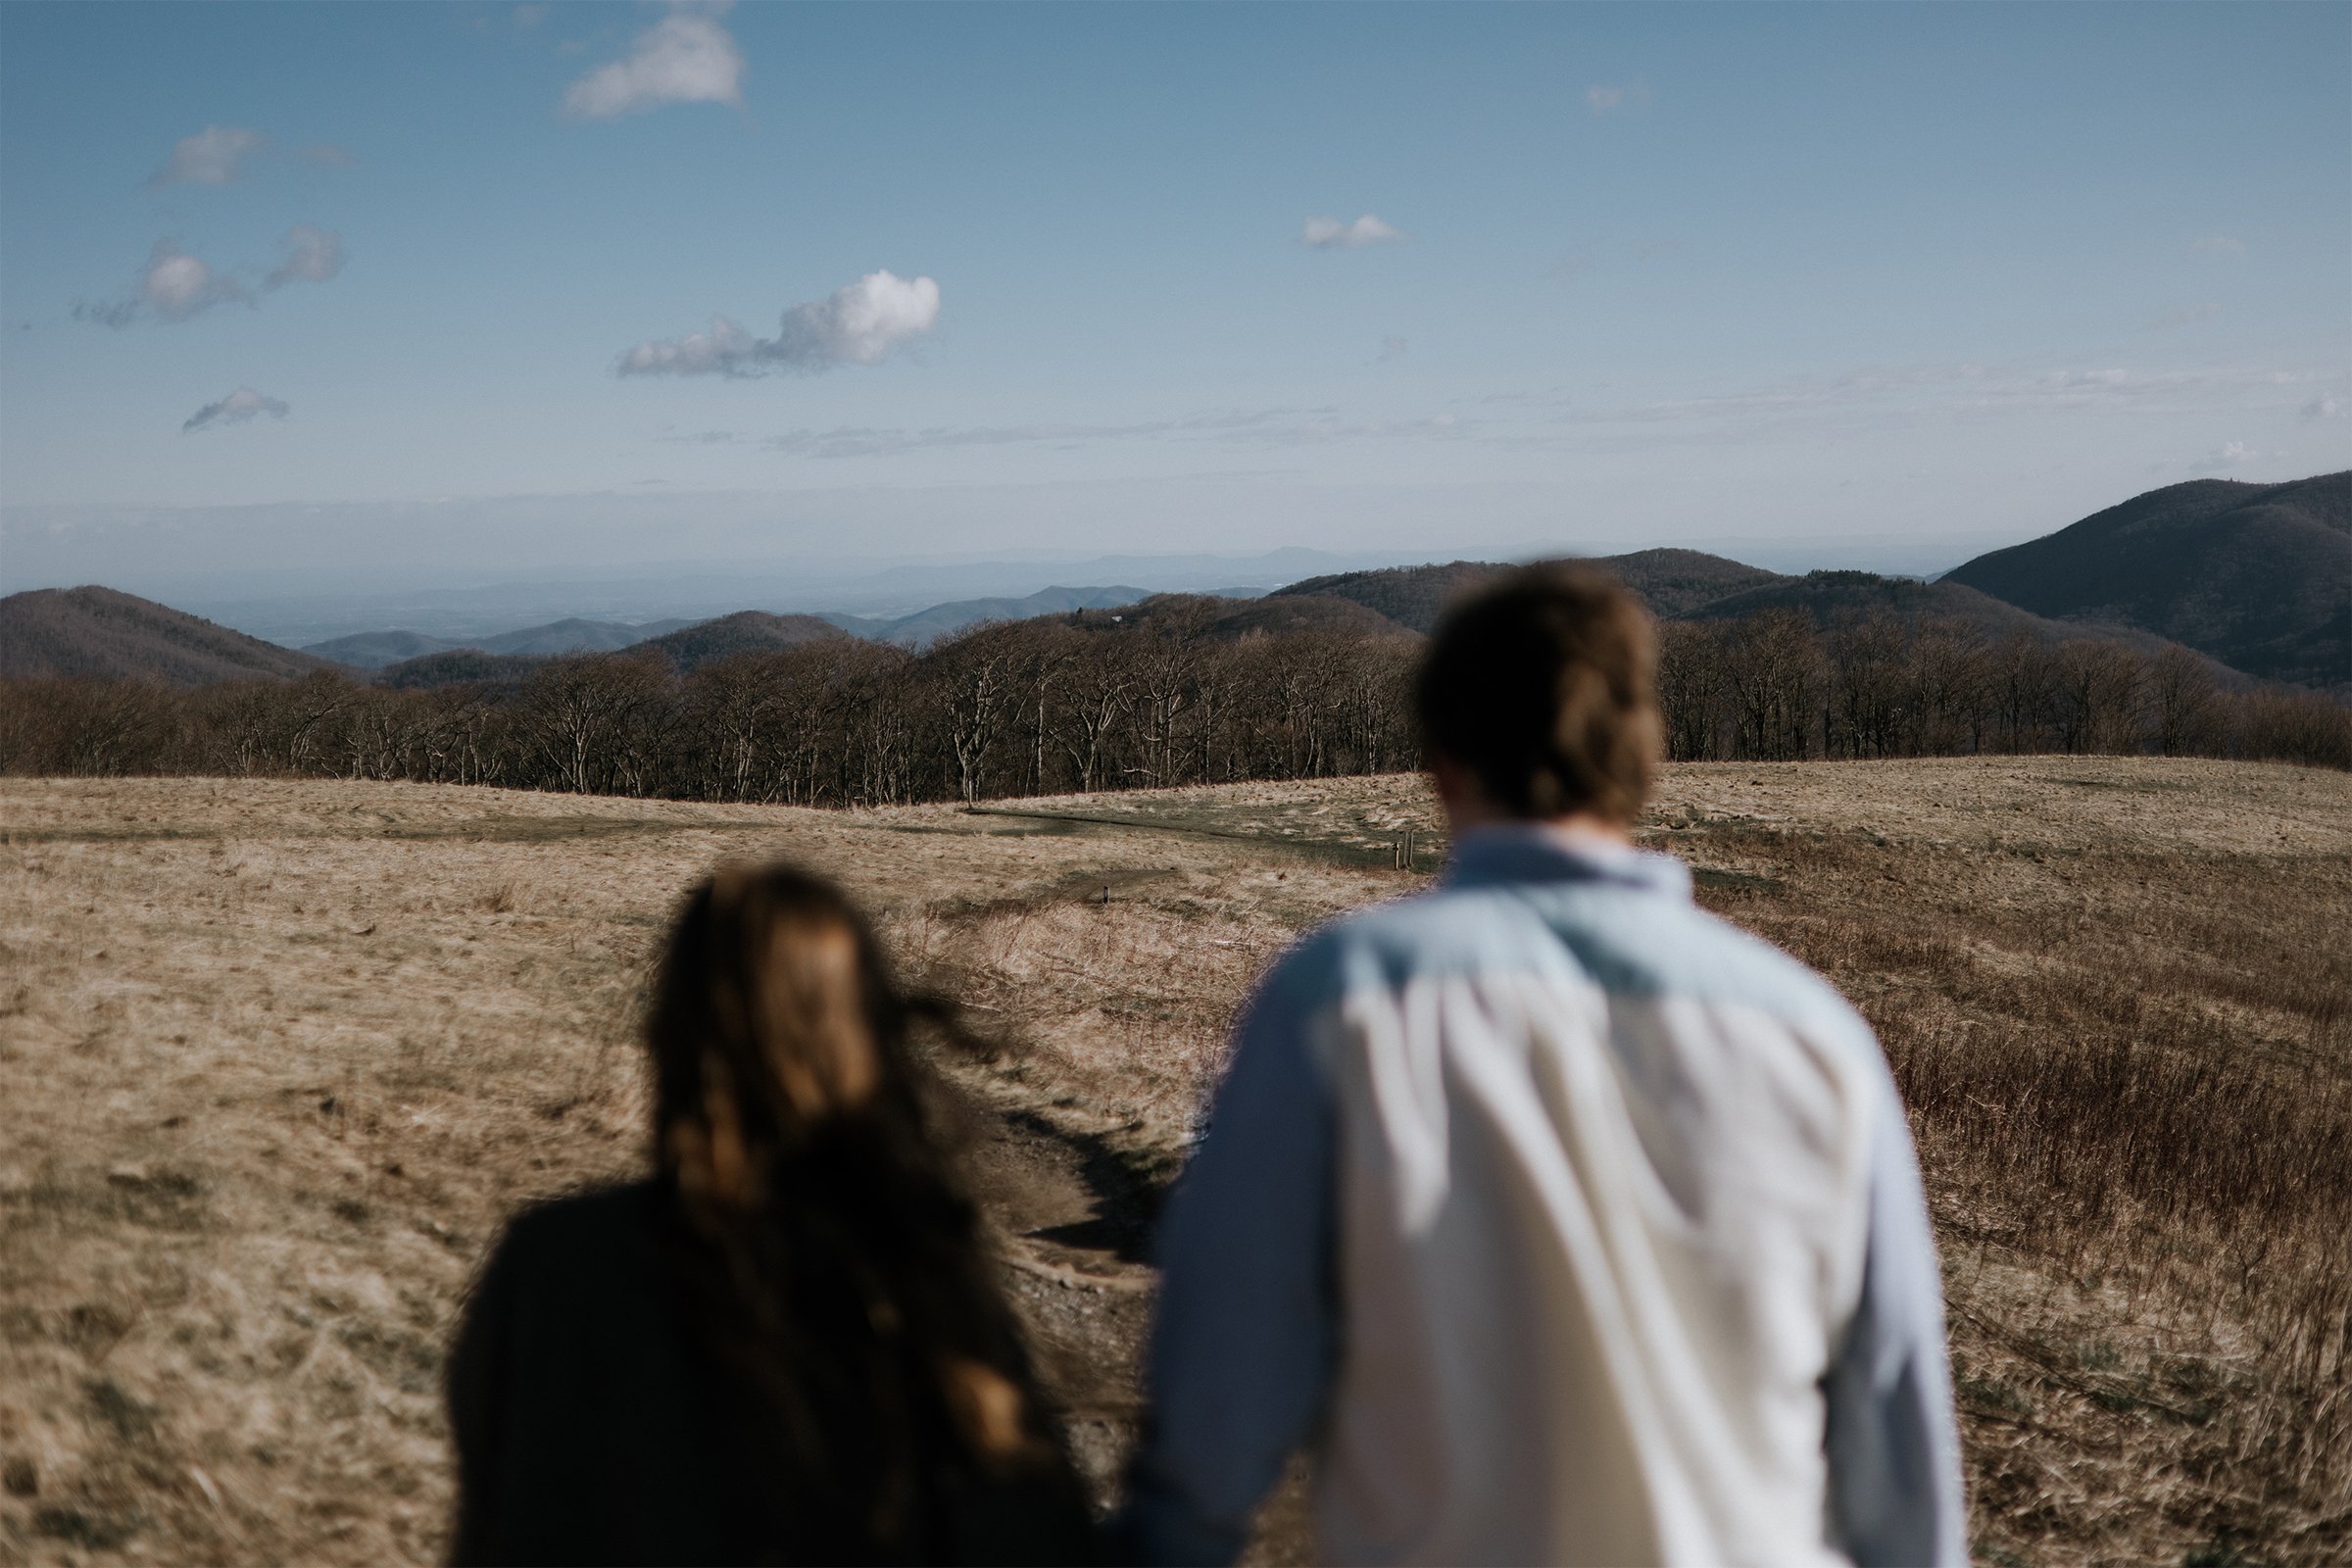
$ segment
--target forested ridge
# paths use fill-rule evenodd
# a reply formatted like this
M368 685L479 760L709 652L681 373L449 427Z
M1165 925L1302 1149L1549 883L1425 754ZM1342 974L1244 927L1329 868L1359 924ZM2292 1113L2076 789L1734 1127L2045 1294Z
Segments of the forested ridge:
M449 782L591 793L841 807L1356 774L1410 768L1418 760L1409 684L1423 639L1391 623L1363 627L1238 613L1232 602L1164 595L1121 612L1088 611L972 628L920 652L833 636L682 664L660 646L519 662L475 655L477 678L420 686L365 682L339 671L178 689L126 680L54 679L0 683L0 770L44 774L282 774ZM2352 710L2319 692L2247 686L2185 648L1992 629L1967 617L1772 608L1735 618L1661 623L1659 688L1673 760L1806 760L2049 752L2229 756L2352 767Z

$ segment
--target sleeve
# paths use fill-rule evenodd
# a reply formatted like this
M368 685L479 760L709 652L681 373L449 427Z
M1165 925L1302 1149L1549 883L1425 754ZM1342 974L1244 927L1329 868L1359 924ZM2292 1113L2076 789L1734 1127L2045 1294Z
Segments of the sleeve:
M1855 1314L1825 1381L1832 1534L1861 1568L1890 1565L1925 1568L1964 1568L1968 1561L1966 1514L1945 1342L1941 1275L1917 1163L1901 1106L1889 1080L1883 1095L1872 1146L1867 1247L1863 1282Z
M1171 1199L1159 1243L1163 1281L1149 1361L1150 1404L1119 1530L1127 1547L1144 1563L1231 1563L1245 1545L1251 1512L1279 1481L1288 1457L1308 1438L1321 1413L1335 1361L1337 1331L1333 1279L1335 1129L1329 1091L1307 1049L1308 1016L1281 985L1279 973L1257 997L1238 1035L1228 1075L1215 1098L1209 1129Z

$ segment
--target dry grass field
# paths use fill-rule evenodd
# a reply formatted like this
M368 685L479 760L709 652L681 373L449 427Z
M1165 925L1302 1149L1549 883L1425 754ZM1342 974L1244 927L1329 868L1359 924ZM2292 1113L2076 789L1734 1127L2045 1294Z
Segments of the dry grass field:
M949 1069L970 1108L971 1156L1017 1292L1089 1470L1107 1484L1134 1417L1133 1358L1150 1310L1143 1243L1154 1192L1177 1161L1230 1013L1257 970L1301 929L1341 909L1420 887L1436 862L1433 807L1411 779L1386 778L844 814L395 785L190 780L0 781L0 1561L381 1561L436 1557L448 1499L437 1363L467 1280L505 1214L540 1196L638 1169L644 1105L631 1031L651 951L682 888L721 859L785 856L837 874L870 903L910 975L963 996L1001 1054ZM1880 1025L1909 1097L1944 1243L1980 1558L1992 1562L2319 1563L2352 1552L2352 777L2195 760L2039 759L1677 768L1643 834L1693 863L1707 904L1823 967ZM1298 1553L1296 1511L1277 1508L1259 1554ZM1395 868L1393 834L1420 829L1418 870Z

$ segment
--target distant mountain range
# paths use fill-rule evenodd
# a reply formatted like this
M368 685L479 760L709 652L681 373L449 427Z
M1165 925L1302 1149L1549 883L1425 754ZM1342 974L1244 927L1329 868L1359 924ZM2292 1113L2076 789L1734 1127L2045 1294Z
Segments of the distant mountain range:
M1825 623L1854 612L1959 619L1996 635L2022 631L2050 640L2095 632L2122 637L2148 651L2176 641L2246 675L2352 693L2352 472L2271 486L2204 479L2152 491L2034 542L1981 556L1933 583L1855 570L1787 575L1694 550L1654 549L1599 559L1665 619L1727 619L1765 610L1798 610ZM1133 586L1055 587L1026 596L956 600L897 617L739 612L708 620L638 623L571 618L463 643L409 631L367 632L290 651L145 600L98 587L22 593L0 600L0 675L133 675L178 684L303 674L343 664L401 687L519 678L546 656L640 648L685 669L733 654L852 636L921 648L975 623L1056 614L1099 628L1178 624L1219 639L1263 632L1429 633L1447 601L1503 568L1485 562L1324 573L1257 597L1254 590L1152 595Z
M361 633L304 646L303 652L356 668L374 669L435 654L460 650L504 656L544 657L573 653L613 651L692 625L692 621L675 619L636 624L577 618L570 618L474 640L444 639L405 629Z

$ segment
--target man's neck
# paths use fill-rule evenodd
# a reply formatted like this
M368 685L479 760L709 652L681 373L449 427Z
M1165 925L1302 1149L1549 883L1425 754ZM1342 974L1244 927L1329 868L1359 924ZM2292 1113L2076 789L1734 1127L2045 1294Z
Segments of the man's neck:
M1515 816L1472 807L1466 808L1448 808L1446 814L1449 834L1454 837L1481 828L1535 828L1575 838L1587 838L1621 846L1632 844L1631 834L1622 826L1589 812L1579 812L1553 817Z

